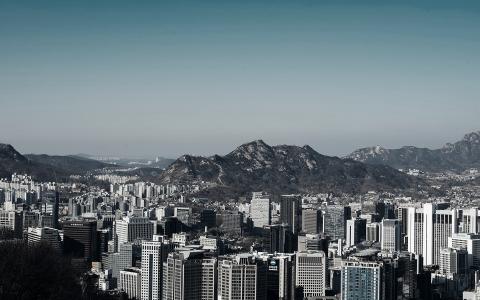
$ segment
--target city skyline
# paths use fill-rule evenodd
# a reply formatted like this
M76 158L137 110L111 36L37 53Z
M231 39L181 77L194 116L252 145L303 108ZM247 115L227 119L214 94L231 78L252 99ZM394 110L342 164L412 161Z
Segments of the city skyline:
M243 143L262 138L270 145L283 144L309 145L322 154L342 156L362 147L380 145L391 149L406 145L437 148L479 129L477 118L480 110L478 79L480 43L478 37L480 5L470 0L461 4L444 1L408 2L383 4L373 1L360 5L350 2L284 2L272 4L261 1L224 2L212 1L197 3L191 1L132 4L127 2L95 2L67 3L47 1L40 3L0 3L0 27L2 67L0 71L1 105L0 133L1 142L10 143L23 153L115 155L141 157L158 155L175 158L185 153L202 155L225 154Z

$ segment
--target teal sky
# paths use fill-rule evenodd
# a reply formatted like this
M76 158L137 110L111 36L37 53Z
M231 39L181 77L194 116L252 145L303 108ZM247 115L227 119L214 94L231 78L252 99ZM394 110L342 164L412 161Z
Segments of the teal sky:
M480 128L480 1L474 1L198 1L63 1L0 1L0 141L10 143L22 152L58 154L81 153L139 156L226 153L241 143L260 138L271 144L308 144L323 154L344 155L359 147L379 144L389 147L408 145L436 147L459 139L466 133Z

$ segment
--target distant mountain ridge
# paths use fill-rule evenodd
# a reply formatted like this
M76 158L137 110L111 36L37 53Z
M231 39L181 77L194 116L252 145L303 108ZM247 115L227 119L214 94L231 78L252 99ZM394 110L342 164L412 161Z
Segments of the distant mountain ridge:
M454 143L448 143L443 147L439 149L432 149L407 146L397 149L388 149L378 146L358 149L346 157L357 161L372 164L382 164L401 169L406 169L413 168L428 171L463 171L470 168L480 168L480 131L476 131L465 135L461 140Z
M260 139L243 145L224 156L215 155L210 157L183 155L162 172L159 179L161 183L207 181L223 187L241 191L264 190L272 192L307 192L340 191L351 192L366 191L372 189L384 189L407 188L416 186L418 180L387 166L379 165L370 165L349 159L344 159L322 155L307 145L302 147L285 145L270 146Z
M14 147L8 144L0 144L0 178L8 178L14 173L23 173L28 174L41 181L48 181L59 180L74 174L83 174L89 171L96 169L112 166L108 164L92 160L74 156L52 156L43 154L39 155L30 154L24 155L20 154Z

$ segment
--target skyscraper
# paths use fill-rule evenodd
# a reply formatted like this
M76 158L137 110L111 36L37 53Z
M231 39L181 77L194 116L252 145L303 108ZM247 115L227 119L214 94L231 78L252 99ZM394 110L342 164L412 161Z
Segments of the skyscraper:
M270 237L270 250L269 248L270 253L278 252L281 253L291 253L296 250L296 242L295 237L289 225L283 224L276 224L265 227L269 229Z
M164 265L163 276L163 300L215 300L217 291L216 286L216 277L217 263L215 258L206 257L204 250L181 250L179 251L170 253Z
M120 270L119 286L118 284L119 289L124 291L127 295L130 300L134 298L140 300L141 298L141 269L137 268L128 268L121 271Z
M346 220L350 219L351 213L350 207L346 207L338 205L327 205L322 213L323 229L324 234L328 236L333 240L341 239L345 239L346 233Z
M321 224L321 211L316 209L312 209L308 208L310 209L303 209L302 212L302 232L310 234L316 234L320 232Z
M218 272L218 299L225 300L256 300L258 291L257 290L258 283L257 282L257 265L253 256L249 254L238 254L238 255L227 257L219 261Z
M162 299L162 293L163 283L162 279L163 275L163 264L166 260L169 253L174 250L174 245L158 236L154 236L154 241L142 241L141 278L141 300L158 300Z
M346 225L346 245L349 247L353 246L365 240L366 236L366 220L364 219L359 218L355 218L353 219L347 220Z
M252 219L254 227L258 228L262 228L266 225L270 225L271 221L271 217L270 202L271 204L270 196L264 193L257 192L253 194L250 207L250 218Z
M386 251L390 252L399 251L401 250L401 224L398 220L394 219L384 219L381 224L382 228L381 235L381 247L382 251Z
M308 251L304 252L298 252L296 260L296 286L301 289L303 293L303 297L307 297L324 296L326 287L326 278L327 262L325 254L323 251Z
M58 229L59 227L59 192L57 191L46 191L42 193L42 200L47 204L51 205L52 208L51 211L53 222L53 228Z
M151 240L154 232L154 225L148 218L144 217L140 217L130 216L131 217L126 217L121 220L115 221L115 232L117 240L117 245L124 243L133 242L136 240Z
M87 263L98 259L97 244L97 221L90 221L84 220L82 221L68 221L63 223L64 247L64 252L76 258L83 258Z
M301 219L302 215L301 200L301 196L297 195L281 195L280 218L281 222L290 226L293 233L296 234L301 230Z
M410 207L408 213L408 252L422 255L424 259L423 261L424 265L438 265L439 261L440 251L448 246L448 239L452 234L458 230L457 209L438 209L437 204L425 203L422 208Z
M379 223L375 222L371 222L373 223L367 223L366 228L366 241L371 242L379 242L380 240L380 227Z
M455 249L464 249L467 251L469 259L469 264L475 267L480 268L480 235L476 234L468 233L454 233L448 240L448 247Z
M344 261L342 264L341 289L341 300L379 300L383 299L382 280L383 264L376 262L348 261Z

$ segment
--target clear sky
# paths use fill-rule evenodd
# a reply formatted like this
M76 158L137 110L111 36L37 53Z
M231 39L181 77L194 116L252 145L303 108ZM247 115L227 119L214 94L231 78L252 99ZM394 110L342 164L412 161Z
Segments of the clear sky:
M0 141L10 143L23 153L73 154L80 153L139 156L161 155L175 157L184 153L199 154L225 154L241 143L260 138L271 144L308 144L323 154L344 155L359 147L379 144L388 147L407 145L439 147L446 142L459 140L466 132L480 130L480 1L247 1L208 0L140 1L101 0L89 1L0 1Z

